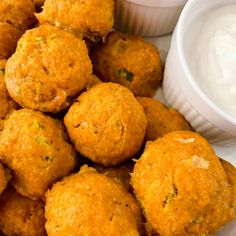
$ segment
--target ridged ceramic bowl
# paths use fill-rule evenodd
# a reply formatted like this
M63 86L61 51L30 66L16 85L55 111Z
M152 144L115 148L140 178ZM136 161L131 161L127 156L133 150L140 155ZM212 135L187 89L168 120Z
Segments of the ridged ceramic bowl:
M115 28L122 31L144 36L157 36L167 34L173 31L180 14L187 0L116 0Z

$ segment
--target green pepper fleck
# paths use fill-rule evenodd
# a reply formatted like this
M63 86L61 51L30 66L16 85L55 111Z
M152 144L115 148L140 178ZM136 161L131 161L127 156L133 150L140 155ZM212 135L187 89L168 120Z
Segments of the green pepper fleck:
M36 38L35 36L35 41L39 43L45 43L46 41L45 37L41 36L37 36Z
M33 120L33 121L30 126L32 128L41 129L45 129L45 127L37 120Z
M232 208L236 207L236 201L235 201L230 204L230 208Z
M48 146L50 144L45 138L41 136L37 136L36 139L37 143L41 145Z
M198 217L192 220L194 221L191 221L195 224L201 224L203 222L204 218L200 216L201 217Z
M132 82L134 74L131 72L130 72L124 68L119 68L118 71L118 75L122 78L130 82Z

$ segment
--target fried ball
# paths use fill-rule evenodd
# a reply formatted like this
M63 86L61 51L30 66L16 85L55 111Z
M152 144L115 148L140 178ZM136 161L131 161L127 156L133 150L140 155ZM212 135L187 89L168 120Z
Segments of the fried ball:
M48 236L85 236L83 235L92 236L94 235L99 236L121 236L139 236L140 234L142 218L141 211L134 197L126 191L124 187L115 181L102 174L99 174L94 170L90 168L83 168L80 172L69 177L64 178L64 180L53 185L52 189L46 193L46 205L45 209L46 223L46 229Z
M75 146L76 150L86 157L97 163L105 166L116 165L128 159L138 152L142 145L147 125L147 121L143 110L141 106L130 91L126 88L118 84L110 83L102 83L93 87L79 96L77 100L70 108L64 119L67 130L70 137Z
M172 131L181 130L191 130L191 129L188 123L184 117L184 116L174 109L166 106L159 101L151 98L143 97L137 97L138 102L140 103L143 108L146 115L148 121L148 125L146 133L146 140L151 140L153 141L162 136Z
M225 160L222 159L220 160L226 174L227 178L228 181L232 189L233 197L233 204L235 207L236 203L236 168L230 163Z
M0 162L0 196L4 190L7 186L8 183L11 178L10 171L4 168Z
M67 175L72 171L76 164L76 154L72 146L68 141L64 128L61 122L36 111L24 109L13 112L5 122L0 141L0 158L4 164L10 168L13 172L13 182L14 186L19 193L33 199L43 197L48 188L61 177Z
M99 36L105 38L108 33L112 28L114 23L114 0L57 0L46 0L44 4L43 11L36 16L41 24L48 23L59 27L67 31L75 33L78 37L86 36L92 39Z
M113 32L108 35L105 43L98 46L92 51L91 57L94 67L95 73L104 81L109 81L121 84L131 90L135 96L153 96L162 79L162 68L160 56L158 50L152 44L145 42L142 38L118 32Z
M102 82L97 76L93 74L93 76L92 74L88 81L86 85L86 90L88 90L95 86L95 85L99 84L103 83Z
M5 78L7 88L12 98L19 103L22 107L37 110L56 113L68 107L73 96L77 96L79 92L83 89L92 72L92 66L88 54L87 48L83 40L77 38L71 34L49 25L44 25L26 32L19 41L16 51L11 58L7 61Z
M36 19L34 15L34 6L30 0L1 0L0 3L0 58L7 58L11 56L14 52L18 41L22 34L35 23Z
M46 236L45 225L44 209L45 203L41 200L34 201L21 195L15 191L13 187L8 187L0 197L0 230L6 235L11 236L15 235L20 236Z
M112 167L105 167L97 165L95 167L98 172L101 173L105 174L108 177L115 180L120 183L130 192L132 192L132 187L130 183L131 175L132 171L133 173L134 161L129 161L124 163L123 163L120 165L119 165Z
M164 236L170 235L174 236L195 235L207 235L214 232L234 217L234 211L232 207L232 193L224 171L218 158L209 144L205 139L198 134L190 131L174 131L164 136L149 144L142 156L136 163L132 177L131 182L137 197L141 204L149 226L158 234Z
M4 123L5 120L12 111L18 108L18 107L14 100L10 97L6 88L4 77L5 72L5 68L6 60L0 60L0 131L2 131Z

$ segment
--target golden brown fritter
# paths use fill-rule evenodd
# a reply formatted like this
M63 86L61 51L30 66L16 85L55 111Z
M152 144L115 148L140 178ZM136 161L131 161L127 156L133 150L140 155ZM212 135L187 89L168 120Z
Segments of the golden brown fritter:
M92 51L91 57L94 67L95 73L104 81L109 81L121 84L129 88L133 92L135 96L153 96L162 79L162 68L160 56L158 50L151 44L146 42L140 37L126 34L119 32L113 32L108 35L105 43L98 46Z
M0 60L0 131L3 129L4 123L5 120L12 111L18 108L18 106L12 98L10 97L6 88L4 76L5 72L5 68L6 60Z
M7 186L8 183L11 178L10 172L9 170L4 168L0 162L0 196L4 190Z
M13 112L5 122L0 141L0 158L4 164L10 168L13 172L13 182L14 186L19 193L33 199L43 197L48 188L56 181L63 176L70 174L76 164L76 154L72 146L68 141L64 128L61 122L47 116L40 112L26 109L22 109Z
M44 4L43 11L36 16L41 24L48 23L59 27L67 31L72 32L81 37L86 36L92 39L98 36L105 38L108 32L112 29L114 22L114 1L112 0L55 0L46 0Z
M146 140L156 140L157 138L162 136L172 131L181 130L191 130L191 129L188 123L184 117L184 116L174 109L166 106L159 101L151 98L143 97L137 97L138 102L140 103L143 108L146 115L148 121L148 125L146 135Z
M29 0L1 0L0 3L0 58L7 58L11 56L14 52L16 47L17 42L25 30L29 29L34 23L35 23L36 19L34 15L34 11L35 11L33 3Z
M130 158L139 151L142 145L146 129L147 123L144 111L131 92L126 88L118 84L110 83L102 83L93 87L79 96L77 100L70 108L64 119L67 130L70 137L75 146L76 150L86 157L97 163L105 166L116 165Z
M214 232L234 217L234 210L232 207L232 193L224 171L218 158L209 144L205 139L198 134L190 131L174 131L164 136L149 144L142 156L136 163L132 177L131 182L137 197L141 204L149 226L157 233L163 236L206 235Z
M26 32L19 41L16 52L13 55L8 61L6 67L6 72L5 77L7 88L12 98L19 103L22 107L47 112L51 112L55 113L68 107L73 96L77 96L79 92L83 89L92 72L92 67L91 62L88 56L88 50L83 40L77 38L71 34L49 25L44 25Z
M86 90L88 90L95 86L95 85L99 84L103 83L102 82L96 75L92 74L89 79L87 83L86 84Z
M45 225L44 209L45 203L41 200L34 201L21 195L14 190L14 188L9 186L0 197L0 229L5 235L12 236L16 235L19 236L46 236Z
M74 236L95 236L139 236L142 225L142 218L141 211L134 197L126 191L122 185L102 174L99 174L91 168L85 168L84 166L80 172L69 177L64 178L64 180L53 185L52 189L47 192L46 197L46 201L45 214L47 222L46 223L46 228L48 236L63 236L67 235Z
M97 165L95 165L96 170L100 173L102 173L106 175L108 177L115 180L120 183L123 184L126 189L130 192L132 192L132 187L130 183L131 175L131 174L133 171L134 163L136 162L132 161L128 161L128 162L123 163L120 165L119 165L112 167L105 167Z
M222 159L220 160L226 174L227 179L232 189L233 197L233 204L235 207L236 203L236 168L230 163L225 160Z

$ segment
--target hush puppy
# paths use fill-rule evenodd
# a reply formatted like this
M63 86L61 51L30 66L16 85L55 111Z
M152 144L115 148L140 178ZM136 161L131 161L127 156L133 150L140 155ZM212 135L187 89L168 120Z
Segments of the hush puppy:
M110 83L103 83L97 85L80 95L74 104L70 108L64 119L64 120L69 136L74 144L77 151L94 162L105 166L116 165L130 158L139 151L142 145L147 125L147 121L143 109L131 92L126 88L118 84Z
M16 47L17 42L21 36L24 32L24 31L28 29L35 23L36 19L34 15L35 8L31 0L1 0L0 3L0 58L7 58L11 56L14 52Z
M45 193L50 186L61 177L70 174L76 164L76 154L72 146L68 141L64 128L61 122L56 120L36 111L25 109L21 109L12 113L6 121L0 139L0 160L13 171L13 185L20 194L35 199L44 196Z
M147 130L146 133L146 140L151 140L153 141L167 133L178 130L191 130L191 129L188 123L184 117L184 116L174 109L172 108L167 107L159 101L151 98L143 97L137 97L138 102L140 103L143 108L147 118L148 124Z
M79 92L83 89L92 72L92 67L91 62L88 56L88 51L84 41L70 34L50 25L44 25L26 32L19 41L16 51L11 58L7 61L5 78L7 88L12 98L23 107L46 112L51 112L56 113L68 107L73 96L77 96Z
M82 167L82 170L78 173L66 178L62 181L56 183L46 194L46 205L45 209L46 223L46 229L48 236L85 236L83 235L90 236L139 236L142 225L142 216L141 211L134 197L126 191L124 187L115 181L102 174L98 174L93 168Z
M0 196L4 190L7 186L8 183L11 178L10 171L9 171L3 167L1 163L0 164Z
M6 88L4 76L5 72L5 68L6 60L0 60L0 132L3 128L4 122L10 113L18 107L14 100L10 97Z
M198 134L190 131L174 131L164 136L149 144L142 156L136 163L132 177L131 182L137 197L141 204L147 220L148 228L152 228L154 232L162 236L176 235L180 236L189 235L207 235L214 232L234 217L234 210L232 206L232 193L223 168L220 161L207 141Z
M15 235L20 236L46 236L45 225L44 209L45 203L41 200L34 201L21 195L15 191L13 187L9 186L0 197L0 230L6 235L11 236Z
M126 34L119 32L111 32L108 36L105 43L98 46L92 51L91 57L94 67L95 73L104 81L109 81L121 84L131 90L135 96L146 96L148 97L153 96L162 79L162 68L160 56L158 50L151 44L146 42L140 37Z
M48 23L59 27L67 31L75 33L78 37L86 36L92 39L98 36L105 38L108 32L112 29L114 22L114 0L57 0L46 0L44 4L43 11L36 16L41 24Z

